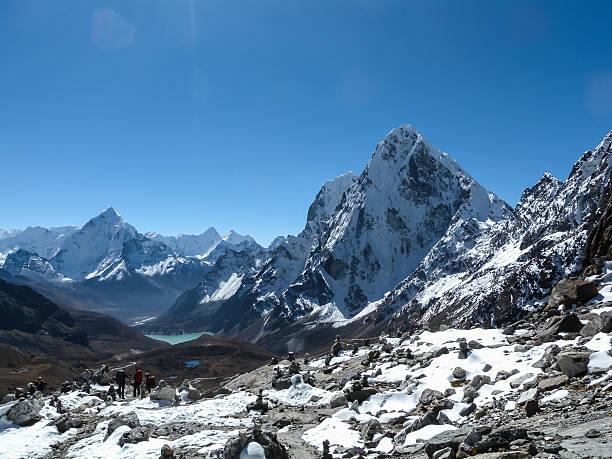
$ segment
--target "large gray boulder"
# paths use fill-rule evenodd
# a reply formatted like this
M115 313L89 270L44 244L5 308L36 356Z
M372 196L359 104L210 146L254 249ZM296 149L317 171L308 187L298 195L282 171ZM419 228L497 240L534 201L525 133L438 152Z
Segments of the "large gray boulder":
M593 314L588 323L581 329L580 334L584 337L591 337L601 332L606 333L610 333L612 330L612 311L607 311L599 315Z
M343 391L347 400L351 402L357 401L358 403L362 403L366 400L371 396L377 393L378 391L372 387L364 387L360 381L350 381L345 387Z
M240 459L242 453L250 444L254 443L258 445L252 445L254 452L263 450L264 457L267 459L289 459L289 455L284 445L279 442L275 434L258 430L253 430L252 432L240 433L238 437L229 440L225 445L222 457L224 459Z
M549 378L539 381L538 386L537 386L540 390L545 391L555 389L564 385L568 383L569 379L566 375L561 375Z
M481 440L481 435L474 429L467 427L440 433L427 440L425 451L429 457L433 457L436 452L449 447L455 453L456 453L460 444L464 443L468 445L473 445Z
M125 432L119 440L119 445L122 446L126 444L133 444L149 440L149 429L145 427L139 426L129 431Z
M557 307L561 306L568 308L575 304L583 304L598 295L598 286L596 282L591 282L576 278L564 278L556 284L551 293L548 305L550 307Z
M330 407L333 408L344 407L348 404L348 400L343 392L339 392L331 398L330 403Z
M104 440L106 440L117 428L121 426L126 425L132 429L139 427L141 427L137 414L133 411L126 414L111 420L108 425Z
M583 327L582 323L576 314L571 313L566 315L552 318L546 323L544 329L538 335L543 338L549 337L553 337L563 332L572 333L580 332Z
M586 374L590 356L590 352L576 351L562 351L557 356L557 362L561 371L569 378Z
M37 422L41 419L40 412L44 405L43 399L38 398L29 398L18 402L8 411L7 418L14 423L23 426L28 426Z
M72 416L68 413L66 413L48 424L51 426L56 426L59 433L63 433L67 431L71 428L77 428L81 427L82 423L82 419L77 416Z

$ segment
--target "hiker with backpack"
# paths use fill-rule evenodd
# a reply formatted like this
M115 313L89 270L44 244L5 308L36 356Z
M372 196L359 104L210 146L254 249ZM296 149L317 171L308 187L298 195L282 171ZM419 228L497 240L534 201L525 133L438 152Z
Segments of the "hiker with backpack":
M151 390L156 386L156 383L155 376L148 373L145 376L145 384L146 392L151 394Z
M118 390L118 396L123 399L125 399L125 386L127 377L126 373L124 369L119 369L116 374L115 379L116 384L117 382Z
M139 397L141 393L141 387L143 380L143 373L141 369L139 368L138 367L134 375L133 384L133 395L135 398L138 394Z

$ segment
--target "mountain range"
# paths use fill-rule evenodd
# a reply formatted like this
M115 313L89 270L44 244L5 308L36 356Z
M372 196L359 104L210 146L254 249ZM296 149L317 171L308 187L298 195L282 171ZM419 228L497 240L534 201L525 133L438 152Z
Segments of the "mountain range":
M251 238L231 232L222 238L213 227L198 236L167 237L154 233L140 234L110 208L81 228L0 230L0 251L4 260L1 273L31 284L53 298L55 294L103 305L103 310L120 318L144 316L150 319L139 324L144 330L171 333L206 330L217 334L245 338L276 350L299 349L316 334L343 332L359 333L372 328L409 329L418 325L503 326L545 302L557 280L580 271L590 241L602 240L602 220L608 213L612 132L593 150L588 150L578 159L565 182L546 172L534 186L526 189L514 208L485 188L448 155L442 152L411 126L402 126L389 132L375 149L368 164L359 176L349 172L323 184L308 211L303 230L296 236L279 237L265 249Z
M215 260L229 248L240 251L246 248L261 248L252 237L240 235L232 231L222 238L213 227L198 236L165 237L158 234L142 234L124 220L114 208L110 207L80 227L47 228L31 227L24 230L3 231L0 241L0 276L13 282L29 285L61 303L110 314L128 322L138 317L156 315L171 304L183 291L194 286L209 271Z

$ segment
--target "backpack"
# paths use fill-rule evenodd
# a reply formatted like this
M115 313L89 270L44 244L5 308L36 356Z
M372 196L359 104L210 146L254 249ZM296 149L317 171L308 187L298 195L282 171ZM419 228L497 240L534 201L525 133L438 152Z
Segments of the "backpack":
M142 370L137 370L134 377L134 381L137 383L142 383Z
M151 375L149 379L150 388L151 387L155 387L156 385L155 376L153 375Z

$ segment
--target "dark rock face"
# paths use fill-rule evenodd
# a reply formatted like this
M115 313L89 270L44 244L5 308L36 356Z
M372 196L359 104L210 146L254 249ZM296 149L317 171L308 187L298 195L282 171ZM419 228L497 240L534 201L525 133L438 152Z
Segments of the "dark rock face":
M601 332L606 333L610 333L612 330L612 311L606 311L599 315L595 315L591 317L589 321L580 331L581 336L586 337L591 337Z
M589 235L586 245L584 258L583 269L588 270L590 274L601 272L601 259L612 259L612 181L607 186L600 202L600 209L601 217Z
M61 328L68 329L74 326L74 321L67 311L63 310L56 304L43 296L36 293L31 288L11 284L0 279L0 314L3 319L0 325L0 330L10 330L14 329L30 333L36 333L42 329L44 324L48 324L57 329Z
M547 173L533 188L525 190L517 206L509 217L483 230L467 220L442 238L413 273L386 296L381 307L382 315L393 315L399 308L395 322L400 329L407 329L419 322L426 322L435 329L442 324L470 325L474 322L499 326L516 320L524 314L522 307L529 302L546 297L558 281L581 268L587 237L601 216L600 202L608 185L612 144L611 132L595 150L586 152L575 165L567 180L562 183ZM446 278L454 285L438 295L439 281ZM587 285L579 292L582 300L593 294L593 285ZM486 290L478 285L488 285Z

